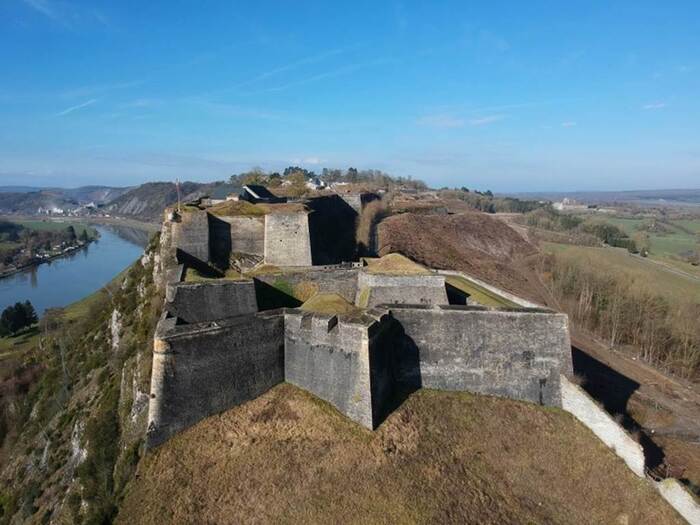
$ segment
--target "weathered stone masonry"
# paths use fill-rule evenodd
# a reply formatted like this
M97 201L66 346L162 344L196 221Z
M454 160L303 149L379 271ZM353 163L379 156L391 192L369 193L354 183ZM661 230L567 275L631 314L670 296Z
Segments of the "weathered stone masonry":
M285 315L285 380L305 389L332 404L352 420L372 430L379 424L387 401L392 395L393 381L391 366L391 348L387 343L394 325L389 318L388 312L377 309L356 318L345 318L334 315L302 312L298 310L287 311Z
M284 379L284 318L279 310L190 325L175 325L175 318L161 319L154 341L153 362L147 445L153 447L163 442L178 432L202 419L257 397Z
M434 308L415 306L392 305L390 310L403 329L405 334L398 352L397 376L399 381L413 386L447 390L469 391L513 398L551 406L561 406L560 375L572 373L570 344L567 315L536 309L496 310L471 306L442 306Z

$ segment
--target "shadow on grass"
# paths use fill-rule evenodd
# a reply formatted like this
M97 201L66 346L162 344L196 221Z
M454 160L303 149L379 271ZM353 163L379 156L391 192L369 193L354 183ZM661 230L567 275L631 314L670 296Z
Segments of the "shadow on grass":
M653 472L657 470L663 465L665 456L663 450L651 440L642 427L628 412L627 407L630 398L639 387L639 383L627 377L575 347L572 345L572 357L574 373L585 378L582 388L592 397L601 404L606 411L618 420L626 430L639 436L639 442L643 449L647 468Z

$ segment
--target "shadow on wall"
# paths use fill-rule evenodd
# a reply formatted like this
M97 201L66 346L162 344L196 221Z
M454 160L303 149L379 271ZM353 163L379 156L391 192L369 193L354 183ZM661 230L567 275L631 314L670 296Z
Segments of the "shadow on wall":
M212 278L218 278L223 277L223 273L205 262L178 248L177 247L176 254L178 263L185 265L186 268L191 268L197 271L201 276Z
M333 264L356 260L355 226L357 215L356 211L340 197L335 195L310 199L307 205L312 211L309 215L309 229L312 259L313 265Z
M210 255L213 264L221 268L228 268L232 249L231 236L231 224L211 214L208 214L210 237Z
M290 284L281 278L274 281L271 285L258 279L254 279L255 292L259 311L270 310L284 307L295 308L301 306L302 302L297 299L293 296L293 290Z
M448 301L448 305L467 305L468 303L469 294L453 286L446 282L445 284Z
M630 398L639 387L639 383L623 375L572 345L572 358L574 373L584 378L582 387L590 396L603 405L604 409L613 416L621 419L620 423L629 433L635 433L639 435L639 442L643 449L647 467L652 471L664 463L664 454L662 449L655 444L642 429L638 422L629 415L627 407Z
M385 404L378 413L378 417L375 423L375 428L381 424L389 415L399 408L410 395L422 387L422 377L420 363L420 351L412 338L405 334L403 327L398 322L394 321L390 337L394 339L386 345L389 359L388 365L391 371L391 393L386 398Z

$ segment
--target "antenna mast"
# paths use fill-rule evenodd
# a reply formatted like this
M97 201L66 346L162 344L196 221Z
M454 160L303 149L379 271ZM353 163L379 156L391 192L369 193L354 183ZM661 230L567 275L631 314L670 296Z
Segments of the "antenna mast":
M179 214L181 211L181 204L180 191L180 187L179 178L177 178L175 184L176 184L177 196L177 210Z

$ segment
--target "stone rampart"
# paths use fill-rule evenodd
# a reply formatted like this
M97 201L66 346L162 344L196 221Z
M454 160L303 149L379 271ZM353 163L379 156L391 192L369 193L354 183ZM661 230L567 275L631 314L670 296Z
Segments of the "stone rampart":
M491 310L486 308L463 306L444 306L432 308L394 305L390 307L393 317L403 326L404 334L397 357L397 376L399 381L415 388L424 387L445 390L455 390L502 396L546 405L561 406L560 374L572 372L570 344L567 315L532 309L512 310Z
M350 303L354 303L356 297L358 268L331 268L329 269L312 269L301 271L288 271L283 273L263 274L256 276L257 279L273 286L280 286L292 292L293 296L302 301L307 300L312 293L335 293L342 296Z
M254 313L258 311L254 282L250 280L244 281L218 280L212 282L200 283L190 283L184 282L168 284L166 288L166 299L165 308L172 315L187 323L195 323Z
M172 319L162 319L157 329L154 344L147 446L152 448L165 441L173 435L202 419L257 397L284 380L284 317L280 311L276 311L193 325L175 325Z
M392 389L390 346L385 342L393 324L385 312L378 312L375 317L365 315L352 319L325 314L307 313L297 310L288 310L285 315L285 375L286 381L305 389L334 405L338 410L354 421L370 429L374 428L379 422Z
M264 240L265 234L263 217L230 216L218 216L210 215L211 254L213 259L219 261L226 267L232 255L243 254L264 256Z
M400 275L372 274L362 270L358 276L358 289L354 304L363 307L372 307L382 304L402 304L445 305L449 304L446 290L444 277L436 274L426 275Z
M581 388L569 381L566 377L561 377L562 408L573 415L587 427L602 441L618 455L637 476L645 478L645 456L641 445L625 432L623 428Z
M176 215L170 223L171 233L170 237L172 248L180 250L188 255L205 262L210 262L209 218L206 211L188 211Z
M264 234L264 259L267 264L282 266L311 266L312 262L308 215L305 211L300 213L273 213L265 216Z

